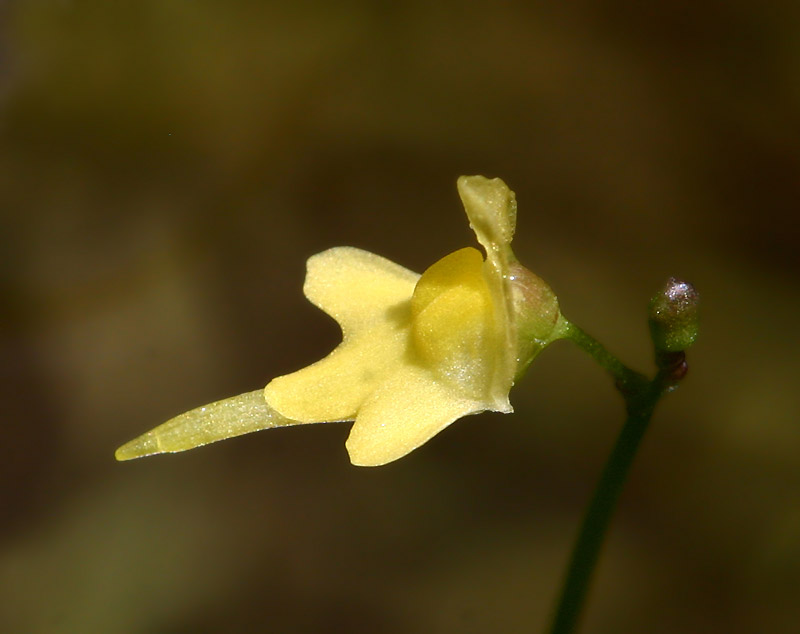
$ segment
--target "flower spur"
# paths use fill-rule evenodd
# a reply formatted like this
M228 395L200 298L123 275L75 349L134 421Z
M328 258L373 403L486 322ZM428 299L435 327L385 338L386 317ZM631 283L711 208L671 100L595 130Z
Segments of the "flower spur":
M486 251L486 260L471 246L449 254L428 268L421 276L378 255L350 247L335 247L309 258L304 289L306 297L340 324L344 339L327 357L301 370L272 380L264 389L229 398L184 413L117 449L116 458L121 461L158 453L181 451L254 431L306 423L354 421L346 446L353 465L378 466L407 455L460 417L485 411L512 412L508 394L515 380L545 346L564 335L565 324L555 296L546 283L518 263L510 247L516 224L516 197L502 180L464 175L458 179L458 191L477 239Z

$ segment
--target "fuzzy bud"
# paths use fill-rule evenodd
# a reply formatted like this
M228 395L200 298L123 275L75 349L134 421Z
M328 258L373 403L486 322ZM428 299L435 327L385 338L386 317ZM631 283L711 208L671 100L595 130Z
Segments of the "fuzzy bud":
M673 277L669 279L663 289L652 298L649 309L649 322L651 334L656 350L660 352L678 352L686 349L693 344L697 337L699 324L698 317L699 294L691 283Z

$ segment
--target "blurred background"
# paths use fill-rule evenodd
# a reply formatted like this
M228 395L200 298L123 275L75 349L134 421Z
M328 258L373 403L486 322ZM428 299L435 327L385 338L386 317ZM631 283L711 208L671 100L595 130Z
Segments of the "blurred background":
M585 614L583 632L795 632L800 618L800 378L798 367L800 133L800 4L730 2L422 3L140 0L136 2L46 0L0 4L0 366L3 403L0 472L0 630L13 633L344 632L543 632L583 510L622 420L622 405L608 378L569 343L549 347L512 392L515 415L485 414L462 420L401 461L375 470L351 467L344 446L349 424L317 425L254 434L175 456L115 464L115 447L186 409L258 387L324 356L340 339L336 324L306 301L301 292L306 257L335 245L361 246L419 272L456 248L474 244L454 187L458 174L501 176L517 193L520 211L514 251L558 292L564 312L639 370L652 368L645 318L647 300L671 274L691 279L703 294L703 325L684 385L661 404L622 499Z

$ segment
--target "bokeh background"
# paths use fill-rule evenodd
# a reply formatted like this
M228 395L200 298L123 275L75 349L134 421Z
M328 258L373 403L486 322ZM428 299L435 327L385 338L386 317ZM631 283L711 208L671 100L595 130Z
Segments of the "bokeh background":
M800 160L800 3L772 2L395 3L144 0L133 2L45 0L0 4L0 238L2 449L0 464L0 631L13 633L342 632L543 632L584 506L621 422L622 405L606 375L566 342L547 349L512 393L515 415L486 414L462 420L405 459L377 470L350 467L344 447L348 424L301 427L250 435L180 455L115 464L114 447L185 409L261 386L322 356L339 341L336 324L304 300L301 290L306 257L337 244L365 247L419 272L449 251L474 243L454 188L459 174L502 176L517 193L520 210L515 252L557 290L564 312L641 370L652 367L644 313L649 296L672 274L692 280L703 294L703 328L685 384L661 405L624 494L595 581L583 632L796 632L800 617L800 391L797 342Z

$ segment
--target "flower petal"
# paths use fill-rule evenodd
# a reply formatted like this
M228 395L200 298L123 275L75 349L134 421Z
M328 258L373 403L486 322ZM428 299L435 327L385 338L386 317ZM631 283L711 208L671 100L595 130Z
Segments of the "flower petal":
M504 332L497 328L490 290L484 275L484 262L479 250L469 247L449 254L427 269L418 282L412 300L412 340L421 364L436 374L437 378L449 383L467 398L484 401L493 399L493 381L498 359L503 359ZM508 402L505 394L500 401Z
M496 322L504 333L505 344L501 348L504 352L504 358L497 364L493 388L494 399L506 399L513 384L518 364L517 359L518 337L509 278L511 265L516 259L510 246L516 227L517 206L514 192L499 178L489 179L482 176L460 176L457 182L457 188L471 226L479 241L486 251L486 260L484 264L484 273L492 295Z
M385 320L387 310L410 299L419 275L378 255L352 247L335 247L308 258L304 292L310 301L332 317L340 324L346 336L375 322Z
M352 463L358 466L378 466L400 458L421 445L460 417L487 409L483 403L465 398L440 381L426 369L412 363L407 363L396 371L372 394L359 411L346 444Z
M183 451L221 440L252 432L275 427L296 425L298 421L286 419L268 406L263 396L263 390L257 390L206 405L182 414L129 442L116 450L115 458L121 461L156 454Z
M508 246L512 240L515 231L517 210L515 195L500 178L491 179L481 176L460 176L457 181L458 191L473 230L482 246L487 250L487 254L496 249Z
M273 379L265 388L264 395L269 405L286 417L305 422L316 422L353 420L361 404L385 377L387 371L396 366L407 348L410 313L410 301L408 300L384 311L383 321L372 325L368 332L362 332L352 336L345 335L345 341L325 358L294 373Z
M410 300L419 275L380 256L353 247L336 247L309 258L304 291L309 300L339 322L343 332L343 342L324 359L292 374L276 378L265 387L265 397L270 406L288 418L309 422L353 420L360 406L385 376L386 370L397 364L407 346L410 317Z

